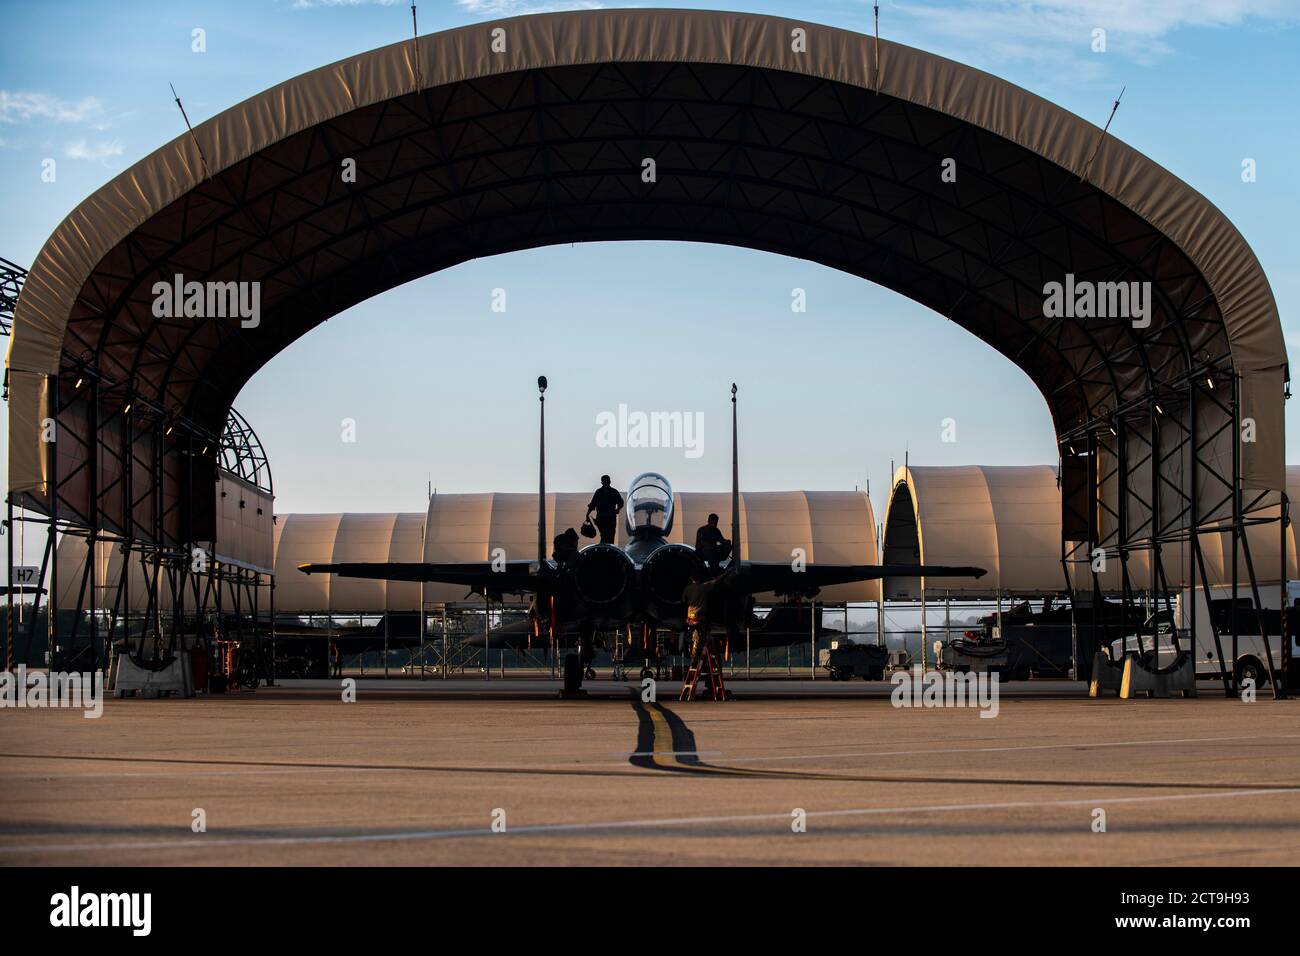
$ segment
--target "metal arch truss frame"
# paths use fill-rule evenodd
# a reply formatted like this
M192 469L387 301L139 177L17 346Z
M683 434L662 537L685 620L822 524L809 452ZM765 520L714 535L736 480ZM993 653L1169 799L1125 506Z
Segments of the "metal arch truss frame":
M219 448L218 467L223 472L241 479L258 489L272 495L274 491L269 460L259 438L241 414L231 407Z
M0 336L7 336L11 333L14 311L22 283L26 276L26 270L4 258L0 258Z
M1246 586L1255 608L1264 607L1247 528L1275 524L1279 534L1279 579L1280 634L1288 634L1286 583L1289 501L1285 492L1244 492L1240 476L1240 445L1243 440L1239 378L1227 361L1203 361L1176 381L1060 436L1063 472L1082 447L1087 460L1075 464L1087 473L1086 537L1062 536L1061 562L1068 594L1090 590L1093 606L1100 609L1090 643L1080 642L1077 663L1081 676L1090 677L1093 654L1101 647L1096 635L1106 632L1106 604L1096 559L1119 561L1123 603L1135 607L1139 591L1146 591L1153 609L1172 613L1182 585L1210 596L1211 586L1200 536L1221 535L1231 543L1230 586L1233 606ZM1210 635L1197 634L1197 614L1188 614L1188 651L1195 662L1200 641L1213 640L1224 695L1232 698L1241 692L1235 666L1238 656L1238 616L1232 614L1230 630L1220 631L1215 615L1208 615ZM1280 656L1275 659L1266 635L1263 614L1255 614L1274 698L1286 698L1294 673L1290 639L1280 640ZM1149 580L1140 585L1130 573L1129 560L1135 552L1147 552ZM1176 630L1172 637L1175 650L1183 648ZM1220 465L1225 457L1232 463L1226 473ZM1063 508L1070 509L1063 486Z
M215 523L196 518L192 502L215 496L217 476L228 473L269 494L274 490L269 460L255 431L233 407L219 436L138 397L106 407L102 396L103 378L92 364L65 361L65 375L47 377L55 426L44 452L50 493L45 501L7 494L9 624L5 647L6 667L29 660L43 594L51 667L67 670L94 670L108 667L113 641L122 640L129 651L144 659L167 659L181 650L180 637L233 640L254 653L254 672L274 680L274 575L215 557ZM22 636L15 632L14 538L19 523L45 527L45 539L33 602ZM84 538L84 556L73 571L74 607L70 615L60 613L58 541L69 536ZM106 549L122 554L115 584L98 581ZM60 474L59 438L78 448L77 465ZM145 602L141 612L132 589L136 561ZM267 612L259 606L264 588L269 595ZM269 653L259 638L269 630Z

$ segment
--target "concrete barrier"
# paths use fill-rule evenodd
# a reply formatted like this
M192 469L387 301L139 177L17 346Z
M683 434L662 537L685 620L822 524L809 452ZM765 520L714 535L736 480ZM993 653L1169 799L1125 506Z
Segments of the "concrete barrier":
M111 685L114 697L120 698L137 692L141 697L154 698L165 695L184 697L194 697L192 673L188 665L187 656L176 657L158 669L150 669L139 665L127 654L118 654L114 659L111 674Z
M1096 698L1102 696L1106 692L1113 692L1119 696L1122 687L1124 671L1126 664L1113 663L1103 651L1095 652L1091 671L1092 675L1089 687L1089 697Z
M1136 655L1131 655L1126 658L1123 670L1123 677L1119 695L1123 699L1132 699L1141 694L1155 698L1169 698L1173 692L1181 691L1183 697L1196 697L1195 668L1191 656L1185 652L1180 652L1178 662L1167 672L1154 672L1142 667Z

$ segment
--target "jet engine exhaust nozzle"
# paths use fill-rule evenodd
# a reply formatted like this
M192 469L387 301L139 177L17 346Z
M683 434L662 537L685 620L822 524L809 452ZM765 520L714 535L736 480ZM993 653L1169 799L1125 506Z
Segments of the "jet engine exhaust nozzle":
M632 582L634 568L629 558L618 548L607 545L594 545L580 552L574 567L574 587L579 597L589 605L610 605L623 599L629 592Z
M690 581L692 574L702 570L703 564L693 550L682 545L670 544L658 549L646 559L642 569L642 588L651 605L666 607L680 604L683 592Z

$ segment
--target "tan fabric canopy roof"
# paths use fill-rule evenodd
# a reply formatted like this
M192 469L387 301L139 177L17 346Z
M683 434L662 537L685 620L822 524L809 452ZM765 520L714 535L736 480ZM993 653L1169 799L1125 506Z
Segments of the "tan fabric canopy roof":
M296 568L306 562L389 561L467 562L492 560L494 549L502 548L508 561L535 557L537 525L536 496L526 494L435 494L426 515L412 514L281 515L277 519L275 568L277 574L276 609L288 613L415 611L420 607L419 585L302 574ZM792 547L805 548L808 561L842 564L877 563L874 516L867 495L856 492L775 492L742 494L741 511L742 556L755 560L790 561ZM730 493L676 493L672 541L693 544L695 531L711 512L730 514ZM565 528L581 524L589 493L555 493L547 495L548 541ZM826 588L818 599L834 602L876 600L879 591L877 581ZM426 603L467 601L464 587L426 583L423 596ZM624 529L620 523L617 541L625 545Z
M884 562L977 565L990 571L983 580L926 578L928 596L992 597L998 595L1039 596L1064 590L1060 556L1060 502L1053 466L914 467L898 469L885 521ZM301 574L297 565L314 561L490 561L493 548L504 548L508 558L534 556L536 532L535 496L525 494L435 495L427 514L280 515L275 525L276 608L283 613L418 611L421 585ZM842 564L878 563L873 512L867 495L857 492L778 492L742 494L742 556L755 560L785 561L794 547L805 547L809 561ZM727 516L731 505L728 493L678 493L672 540L693 543L694 531L711 511ZM75 608L84 565L85 538L64 534L58 549L59 608ZM1276 523L1251 526L1247 533L1259 581L1277 581L1280 543ZM99 608L112 608L124 560L120 546L100 542L96 574ZM1200 540L1211 586L1231 584L1231 542L1227 534L1203 533ZM589 494L565 493L548 495L548 537L581 520ZM829 602L875 601L879 595L878 581L826 588L820 598ZM1196 583L1187 552L1166 548L1166 572L1173 587ZM137 556L132 562L126 603L135 614L146 610L145 572ZM1150 566L1146 551L1134 551L1129 562L1131 585L1137 592L1149 588ZM885 581L885 600L914 600L920 597L916 578ZM465 601L463 588L425 584L426 604ZM1300 578L1300 552L1293 523L1286 534L1287 579ZM1107 593L1121 592L1117 562L1112 559L1101 579ZM1288 467L1288 496L1300 501L1300 466ZM171 607L166 587L160 589L163 613ZM1245 563L1240 559L1238 580L1246 584ZM265 588L259 606L269 606ZM617 540L625 544L621 523Z
M294 78L225 111L146 157L84 201L54 232L32 266L16 308L10 350L10 490L44 495L47 478L38 427L47 410L44 376L85 360L103 372L105 384L216 430L240 387L266 360L320 321L386 288L467 259L547 243L613 238L670 238L725 242L809 258L885 284L953 318L1018 362L1048 397L1059 430L1147 390L1150 378L1189 355L1230 353L1260 439L1242 448L1245 484L1276 489L1282 482L1282 334L1273 295L1255 257L1233 225L1204 197L1139 153L1051 103L978 70L896 44L784 18L704 11L601 10L532 16L466 27L371 51ZM1041 335L1042 278L1085 264L1096 275L1152 279L1159 292L1153 331L1172 325L1170 336L1148 335L1139 349L1125 323L1059 323ZM153 282L181 271L189 279L262 282L263 325L242 331L237 320L159 323L150 315ZM648 143L662 163L655 193L628 195ZM963 171L955 189L939 184L935 156L959 155ZM361 157L357 190L339 182L340 156ZM644 129L618 113L626 96L642 98ZM1109 376L1096 375L1092 348L1116 354ZM1041 211L1050 221L1025 235Z
M1055 466L979 466L933 467L914 466L897 469L886 515L882 549L885 562L920 561L929 564L986 566L990 574L979 580L927 578L925 584L930 597L948 592L966 597L992 597L998 594L1032 596L1055 594L1064 590L1064 573L1061 563L1061 503ZM1248 526L1249 546L1259 582L1277 581L1281 546L1277 522ZM1203 533L1199 538L1210 586L1231 585L1231 536L1225 533ZM1164 569L1171 587L1200 585L1187 548L1164 547ZM1129 556L1130 585L1136 592L1151 588L1150 552L1136 549ZM918 580L892 579L885 582L886 600L913 600L920 597ZM1114 595L1122 591L1120 563L1112 554L1100 578L1103 590ZM1299 565L1294 524L1287 531L1288 579L1295 579ZM1288 496L1300 501L1300 465L1287 468ZM1248 582L1244 557L1239 557L1238 583ZM1258 512L1261 519L1276 518L1276 508ZM1090 574L1078 586L1091 589Z

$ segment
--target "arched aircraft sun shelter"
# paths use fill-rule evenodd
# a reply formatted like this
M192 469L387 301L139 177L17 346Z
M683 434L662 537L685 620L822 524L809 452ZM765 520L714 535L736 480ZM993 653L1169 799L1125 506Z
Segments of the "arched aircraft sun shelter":
M1067 487L1064 533L1083 553L1100 546L1125 554L1186 536L1188 527L1241 522L1283 488L1284 347L1275 302L1255 256L1229 221L1184 182L1091 124L996 77L912 48L786 18L700 11L602 10L511 18L408 40L301 75L219 114L122 173L76 208L42 248L17 304L8 361L11 502L124 541L157 544L159 563L215 531L208 446L243 384L274 355L330 316L398 284L479 257L562 242L663 239L733 244L815 261L891 288L942 313L1011 359L1042 391L1057 431ZM1052 306L1047 292L1094 288L1113 310ZM1112 312L1130 283L1143 307L1132 317ZM200 283L204 296L171 302L176 283ZM56 421L57 442L41 442L43 420ZM1235 438L1248 419L1250 441Z
M1093 589L1092 571L1079 576L1077 564L1061 561L1061 486L1055 466L904 466L896 472L885 519L881 549L885 562L985 566L989 573L982 579L925 578L928 593L982 599L998 597L1042 597ZM1256 583L1269 586L1274 601L1282 558L1286 560L1285 580L1295 580L1300 564L1294 527L1289 526L1279 548L1277 520L1246 525L1245 534L1252 552ZM1233 578L1231 533L1201 533L1199 544L1209 588L1231 589ZM1169 586L1176 589L1203 586L1188 542L1165 547L1162 564ZM1140 551L1128 556L1128 596L1153 590L1149 552ZM1097 590L1108 597L1126 597L1123 562L1109 560L1096 577ZM920 579L890 578L883 583L885 600L919 600ZM1300 496L1300 465L1286 468L1288 497ZM1250 569L1240 560L1235 573L1239 590L1251 587Z
M286 614L399 611L413 612L443 604L478 600L459 585L352 579L330 574L302 575L295 570L302 564L352 561L459 562L488 561L496 548L508 554L531 553L537 536L537 497L521 493L434 494L425 514L295 514L278 516L275 530L276 608ZM741 501L742 557L763 561L789 560L792 548L801 548L811 563L878 564L874 516L869 498L863 492L793 491L743 493ZM677 517L668 541L692 544L695 530L710 514L730 508L730 494L678 491L673 498ZM548 493L546 540L581 522L590 493ZM818 597L822 602L873 602L879 599L879 581L827 586ZM506 603L526 608L528 599L505 594ZM620 522L615 539L621 546L627 543L626 528Z

